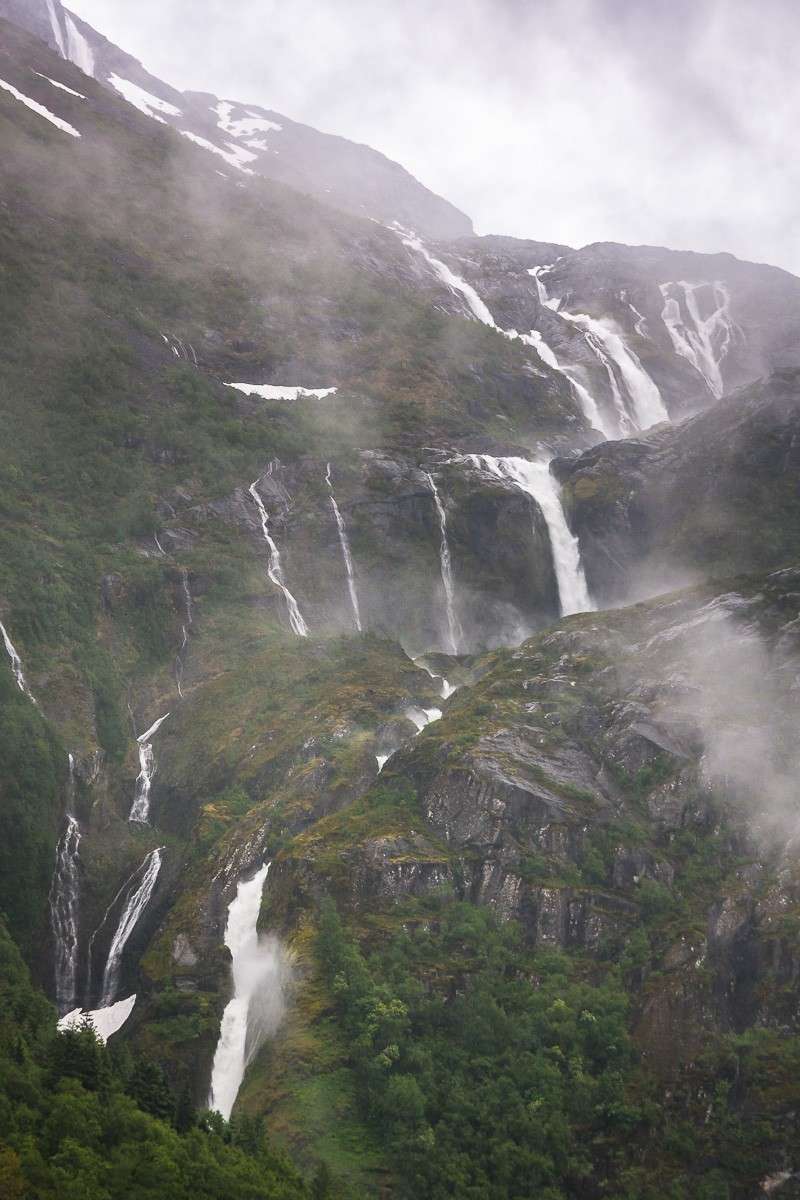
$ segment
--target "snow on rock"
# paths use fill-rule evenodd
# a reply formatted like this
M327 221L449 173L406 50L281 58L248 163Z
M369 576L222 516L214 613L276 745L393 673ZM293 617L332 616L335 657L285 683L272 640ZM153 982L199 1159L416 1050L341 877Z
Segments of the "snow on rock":
M283 127L279 124L266 118L261 117L251 112L244 118L233 119L234 105L229 102L221 101L210 110L218 117L217 123L219 128L236 138L246 138L258 133L266 133L272 131L281 132ZM257 148L266 149L266 143L261 141ZM247 145L254 145L252 141Z
M47 108L18 91L14 86L0 79L0 87L9 93L33 111L44 118L61 131L77 138L81 136L80 132L67 122L50 112Z
M85 1011L79 1008L65 1015L58 1023L58 1030L63 1031L80 1027L85 1018L89 1018L99 1039L105 1043L110 1037L121 1029L128 1019L135 1005L137 997L134 993L132 996L106 1007L90 1011Z
M257 159L256 155L240 146L230 143L226 143L229 149L225 150L199 135L187 130L180 130L181 134L195 144L221 157L232 166L246 174L252 175L253 171L244 164Z
M84 95L62 83L43 74L34 70L33 73L46 81L56 88L68 93L77 98L83 100L87 99Z
M227 383L226 386L236 389L246 394L257 395L265 399L295 400L301 397L313 396L323 398L338 392L337 387L310 389L297 386L277 385L258 385L246 383Z
M182 116L181 110L166 101L152 95L134 83L113 73L108 78L108 82L125 100L144 114L161 123L166 124L161 113L173 116Z

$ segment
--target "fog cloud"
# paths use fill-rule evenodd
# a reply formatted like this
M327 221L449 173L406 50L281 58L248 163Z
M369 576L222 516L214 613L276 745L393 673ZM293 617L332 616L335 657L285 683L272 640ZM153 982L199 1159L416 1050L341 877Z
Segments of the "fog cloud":
M580 245L601 239L730 252L800 271L799 162L793 148L800 109L800 80L794 59L800 26L800 10L793 0L732 3L728 0L490 0L407 0L401 5L379 0L142 0L74 0L74 10L169 82L271 107L288 116L369 144L387 153L472 216L480 233L497 232Z

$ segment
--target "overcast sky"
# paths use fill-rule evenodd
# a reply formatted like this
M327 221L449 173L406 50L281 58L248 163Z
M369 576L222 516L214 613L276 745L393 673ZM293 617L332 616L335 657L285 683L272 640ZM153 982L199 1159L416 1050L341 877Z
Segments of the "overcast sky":
M505 233L580 245L600 239L711 251L729 250L744 258L775 263L800 272L800 70L800 0L135 0L71 0L71 8L173 85L258 104L380 149L472 216L479 233Z

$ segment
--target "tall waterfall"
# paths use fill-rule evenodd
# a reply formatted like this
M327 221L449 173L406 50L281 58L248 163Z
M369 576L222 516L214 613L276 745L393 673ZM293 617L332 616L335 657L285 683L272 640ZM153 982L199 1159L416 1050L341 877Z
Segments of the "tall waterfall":
M138 886L129 891L113 938L109 950L102 982L100 1008L106 1008L114 1003L119 984L122 960L124 949L149 902L155 888L162 864L163 846L150 852L133 878L141 876Z
M684 281L659 285L665 305L661 315L669 333L676 353L687 359L703 377L713 395L720 399L724 391L722 365L737 337L741 337L741 330L730 315L730 293L722 282L694 284ZM706 318L701 317L697 294L703 288L710 289L716 306Z
M276 1020L282 1004L282 965L276 940L269 938L259 940L257 928L264 886L271 864L266 862L250 880L239 882L236 895L229 907L224 939L232 958L233 995L225 1008L213 1063L208 1107L229 1119L247 1067Z
M79 887L79 851L81 832L77 819L68 811L66 817L66 827L57 845L56 864L49 899L51 925L54 942L54 967L56 1000L59 1016L69 1012L75 1004L77 987ZM69 804L74 797L74 758L69 754Z
M185 656L189 638L189 633L193 624L193 604L189 582L188 570L184 566L181 570L182 591L184 603L184 620L182 626L182 642L176 658L175 667L176 682L179 698L183 699L183 692L182 687Z
M463 630L457 615L455 603L455 591L448 537L446 511L432 475L428 472L425 472L434 500L438 516L440 529L440 571L445 594L448 631L448 652L454 656L460 653L459 647L463 639Z
M54 0L46 0L47 9L51 27L57 47L62 57L67 58L67 50L63 32L55 9Z
M269 531L268 515L262 499L257 490L257 480L250 486L249 491L257 506L261 522L263 536L268 548L268 560L267 573L270 580L282 593L286 602L292 632L299 636L307 637L309 632L308 627L299 609L298 603L286 584L283 572L279 550Z
M36 701L27 684L23 671L20 657L15 648L10 638L4 625L0 621L0 630L18 688L35 704Z
M331 464L327 463L326 481L329 489L331 503L337 527L339 540L345 565L348 587L355 625L358 632L362 632L362 625L352 557L345 524L336 500L331 479Z
M152 781L156 771L155 758L151 740L162 724L171 714L167 713L156 721L147 731L137 738L139 749L140 772L137 778L134 800L129 816L129 821L149 824L150 796Z
M482 468L498 478L512 482L534 499L540 508L548 529L557 583L562 617L577 612L594 611L581 561L578 539L571 533L564 512L557 482L552 475L547 461L532 462L518 457L497 458L486 455L471 455L470 459L478 468Z

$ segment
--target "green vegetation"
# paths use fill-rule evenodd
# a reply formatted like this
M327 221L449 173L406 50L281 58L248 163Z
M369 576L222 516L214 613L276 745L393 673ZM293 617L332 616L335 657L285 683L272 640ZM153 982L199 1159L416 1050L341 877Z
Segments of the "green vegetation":
M173 1095L158 1065L102 1046L90 1026L57 1035L53 1010L31 985L27 972L5 929L0 925L0 1195L5 1200L285 1200L302 1200L312 1194L289 1162L266 1141L259 1122L246 1119L231 1124L199 1118L185 1089Z

